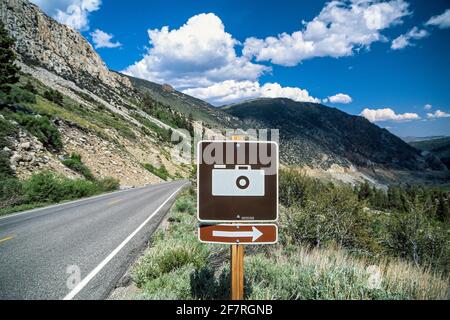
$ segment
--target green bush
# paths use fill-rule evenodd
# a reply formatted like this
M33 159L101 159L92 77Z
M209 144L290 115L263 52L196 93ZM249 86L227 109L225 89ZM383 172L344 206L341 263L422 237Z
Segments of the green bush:
M16 120L20 125L24 127L42 143L48 148L52 148L58 151L62 149L62 143L59 131L51 122L47 116L33 115L26 114L21 112L17 112L11 114L14 120Z
M279 200L281 204L288 207L295 206L299 206L303 204L310 196L313 197L317 194L323 192L325 188L325 186L317 180L313 178L307 176L303 173L291 169L280 171L279 184Z
M143 294L137 298L152 300L185 300L192 299L190 278L195 269L195 268L192 264L188 264L169 273L163 274L156 278L152 278L143 284Z
M1 100L5 101L3 102L9 104L20 103L29 103L33 104L36 103L36 98L34 93L27 90L16 85L10 85L10 89L8 94L1 92L0 93L0 100Z
M333 244L352 249L366 249L374 245L371 241L370 236L370 226L367 214L351 189L342 187L338 188L330 187L327 192L320 193L313 197L304 201L303 205L298 207L292 207L286 210L286 223L283 227L283 232L286 233L285 237L289 238L289 242L300 244L307 244L313 246L323 246Z
M23 203L25 197L22 183L19 179L15 178L9 178L3 177L0 186L0 209L1 209L17 205Z
M3 179L7 177L13 177L14 175L14 171L11 169L9 157L9 153L0 150L0 179Z
M162 165L158 168L157 168L151 164L147 164L149 163L143 165L146 170L159 177L163 180L167 181L170 177L170 175L164 165Z
M49 171L44 171L34 175L24 183L24 189L28 202L49 202L53 203L65 200L70 200L93 195L99 192L97 185L93 182L79 179L73 180L57 175Z
M389 254L403 258L414 262L417 266L421 265L430 266L442 270L447 274L450 272L450 242L448 238L448 226L444 225L435 219L430 219L427 215L428 208L423 204L416 200L415 202L409 203L407 212L393 213L390 218L385 220L385 224L382 229L384 231L381 238Z
M95 178L90 169L83 163L82 162L81 155L80 155L76 153L72 153L70 157L70 158L62 160L62 163L66 166L74 171L79 173L89 180L95 180Z
M133 278L136 284L141 288L146 282L157 278L164 274L169 273L186 265L191 264L197 268L205 266L208 253L203 246L194 239L194 241L182 241L171 239L167 239L154 245L144 257L140 260L138 265L135 270Z
M191 215L194 215L196 211L196 207L193 199L191 198L193 197L185 196L181 196L176 202L174 206L174 209L179 212L183 212L187 213Z
M105 177L107 178L100 179L95 182L97 183L99 190L101 190L103 192L108 192L118 190L120 187L120 181L117 179L110 177Z
M56 90L50 89L46 91L45 90L43 97L44 95L44 98L50 101L62 106L64 101L63 95L58 91Z

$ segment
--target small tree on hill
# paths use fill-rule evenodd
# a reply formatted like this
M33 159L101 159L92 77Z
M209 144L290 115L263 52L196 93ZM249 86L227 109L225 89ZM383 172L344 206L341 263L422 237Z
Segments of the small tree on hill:
M16 58L15 54L13 50L14 41L9 35L2 22L0 20L0 92L8 94L10 91L10 85L18 82L19 78L18 75L19 69L14 63Z

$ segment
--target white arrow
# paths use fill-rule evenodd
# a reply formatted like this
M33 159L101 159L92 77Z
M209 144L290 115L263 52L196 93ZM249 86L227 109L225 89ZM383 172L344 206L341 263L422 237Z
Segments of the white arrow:
M252 227L252 231L213 231L212 235L214 236L212 237L217 237L238 238L252 238L252 242L254 242L258 239L264 234L255 227Z

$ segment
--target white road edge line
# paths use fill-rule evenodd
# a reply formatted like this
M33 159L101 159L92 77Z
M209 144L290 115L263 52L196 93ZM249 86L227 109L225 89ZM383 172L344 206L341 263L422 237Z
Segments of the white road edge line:
M180 191L185 185L184 183L162 203L142 224L132 233L115 249L96 267L70 292L62 300L71 300L92 280L104 267L108 262L112 260L119 251L153 218L153 216L160 211L162 207L168 203L170 199Z

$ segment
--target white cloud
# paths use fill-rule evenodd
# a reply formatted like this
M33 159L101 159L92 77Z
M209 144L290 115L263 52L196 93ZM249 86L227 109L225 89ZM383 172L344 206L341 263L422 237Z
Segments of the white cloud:
M372 122L389 121L401 121L416 120L420 119L419 115L415 113L411 113L397 114L393 110L389 108L381 109L371 109L365 108L360 115Z
M432 26L436 26L442 29L450 27L450 9L447 9L445 12L440 15L431 17L426 24L427 25Z
M206 100L215 105L221 105L233 103L245 99L250 99L264 97L271 98L282 97L289 98L296 101L320 103L320 99L315 98L310 96L307 90L293 87L283 87L277 83L267 83L261 86L257 81L243 81L227 80L220 83L216 83L211 86L203 88L194 88L183 90L184 93Z
M113 35L98 29L97 28L94 32L90 33L93 42L96 49L101 48L116 48L121 46L122 44L119 42L112 42Z
M67 25L75 30L84 31L89 29L89 18L88 20L89 13L99 10L101 5L101 0L31 0L48 14L54 18L59 22Z
M359 0L351 1L331 1L322 9L321 13L310 22L304 22L304 29L290 34L284 33L275 37L269 37L265 39L249 38L245 41L243 53L247 58L255 57L257 61L270 61L275 64L287 66L295 66L304 60L316 57L340 57L352 55L354 51L363 48L369 48L373 42L385 40L380 31L401 22L401 18L409 14L407 2L400 0L394 0L386 2Z
M326 104L329 100L329 102L337 104L348 104L352 102L353 101L351 97L349 95L340 93L323 100Z
M431 110L432 109L432 105L430 104L426 104L424 107L425 110Z
M210 12L209 14L201 14L191 17L186 24L177 29L170 30L167 26L160 29L148 30L151 47L143 59L128 67L124 72L130 75L161 83L167 82L179 89L185 89L195 87L207 87L226 80L247 81L254 81L267 71L271 71L268 67L250 62L247 58L237 56L235 46L239 44L229 33L225 32L225 28L220 18Z
M440 110L438 110L433 113L427 113L427 118L432 119L441 118L445 118L450 117L450 113L447 113Z
M396 50L402 49L408 46L414 45L411 42L411 40L418 40L426 37L430 35L429 34L427 30L416 28L418 27L413 27L410 31L405 34L401 35L392 41L391 48L391 49Z

